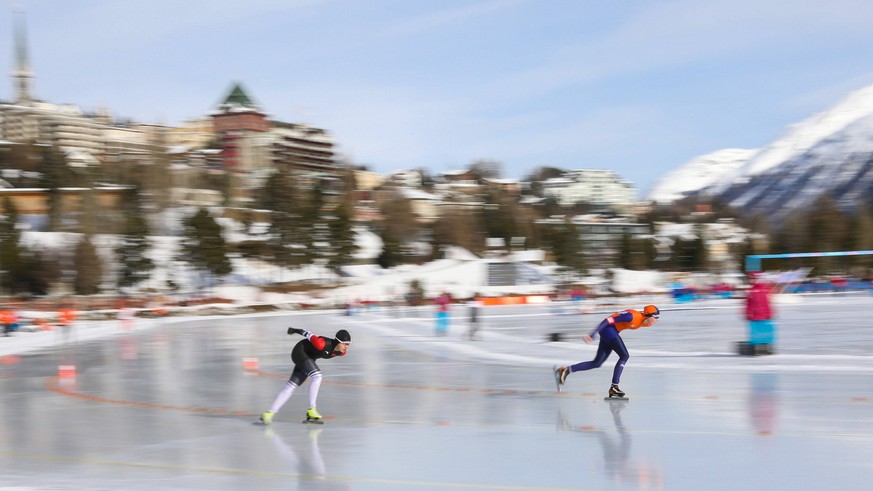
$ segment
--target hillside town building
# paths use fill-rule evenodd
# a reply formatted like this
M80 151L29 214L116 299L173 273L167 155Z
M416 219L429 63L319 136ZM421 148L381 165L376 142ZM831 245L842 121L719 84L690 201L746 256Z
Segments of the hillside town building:
M544 196L554 198L560 206L572 206L582 203L589 205L595 208L611 209L618 212L629 211L635 202L635 188L630 182L620 177L612 171L597 169L581 169L567 172L563 176L546 180L542 184Z
M215 193L198 193L196 172L222 171L234 174L230 204L251 204L251 193L277 168L283 167L297 173L302 181L317 185L334 182L344 171L335 154L333 138L327 131L304 124L271 120L239 83L235 83L214 110L206 116L187 120L177 127L114 119L106 107L88 113L75 104L55 104L36 99L33 89L34 74L30 67L23 16L14 22L15 65L12 70L14 93L11 101L0 100L0 140L7 144L33 143L52 146L62 152L69 167L88 168L122 163L151 164L166 157L172 164L170 171L171 179L171 196L182 197L183 204L216 205ZM197 196L210 196L201 202Z

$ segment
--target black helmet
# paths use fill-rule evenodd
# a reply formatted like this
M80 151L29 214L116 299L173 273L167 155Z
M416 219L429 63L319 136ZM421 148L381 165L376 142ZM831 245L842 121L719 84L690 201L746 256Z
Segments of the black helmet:
M351 337L348 331L344 330L340 330L336 333L335 338L339 341L344 343L348 343L351 341Z

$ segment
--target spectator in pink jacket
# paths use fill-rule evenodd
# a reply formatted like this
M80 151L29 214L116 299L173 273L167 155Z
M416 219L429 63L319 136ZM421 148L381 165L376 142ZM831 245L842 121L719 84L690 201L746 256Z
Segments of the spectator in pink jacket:
M435 333L442 336L446 335L449 327L450 319L449 315L450 305L453 299L447 291L435 298L433 302L437 305Z
M746 306L746 319L749 323L750 333L749 344L753 345L764 344L772 344L774 339L775 329L773 322L773 318L774 314L770 299L771 289L771 285L759 277L755 279L753 284L747 295Z

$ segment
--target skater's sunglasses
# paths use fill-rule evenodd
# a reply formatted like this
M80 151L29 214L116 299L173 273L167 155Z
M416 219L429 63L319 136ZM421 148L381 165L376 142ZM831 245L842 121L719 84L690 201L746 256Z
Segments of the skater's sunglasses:
M660 313L658 312L656 313L645 314L645 317L649 318L650 317L657 319L659 319L659 317Z

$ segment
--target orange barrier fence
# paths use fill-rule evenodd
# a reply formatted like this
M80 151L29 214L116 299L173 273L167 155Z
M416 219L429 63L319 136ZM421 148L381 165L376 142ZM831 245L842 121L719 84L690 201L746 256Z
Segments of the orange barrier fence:
M488 297L481 297L476 299L486 306L511 305L534 304L539 304L548 303L550 300L547 295L527 295L525 296Z

